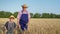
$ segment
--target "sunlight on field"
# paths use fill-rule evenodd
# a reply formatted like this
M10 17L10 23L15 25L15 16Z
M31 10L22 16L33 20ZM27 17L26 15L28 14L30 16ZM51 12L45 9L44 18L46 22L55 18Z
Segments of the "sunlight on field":
M60 19L43 19L39 18L41 19L31 19L28 26L28 31L24 33L27 34L60 34ZM5 22L9 20L6 18L0 18L0 34L2 34L2 28L1 28L5 23ZM15 19L16 25L17 23L17 19Z

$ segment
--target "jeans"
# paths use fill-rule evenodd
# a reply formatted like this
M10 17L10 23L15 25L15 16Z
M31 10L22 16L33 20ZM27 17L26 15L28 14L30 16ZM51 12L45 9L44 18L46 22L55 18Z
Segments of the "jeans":
M13 31L7 31L6 34L13 34Z

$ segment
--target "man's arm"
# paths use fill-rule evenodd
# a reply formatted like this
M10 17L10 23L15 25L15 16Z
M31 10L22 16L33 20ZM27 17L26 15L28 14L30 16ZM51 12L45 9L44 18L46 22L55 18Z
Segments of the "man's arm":
M17 24L19 28L20 26L19 21L22 13L20 12L18 12L17 20Z
M31 17L29 11L28 13L28 20L30 23L30 19Z

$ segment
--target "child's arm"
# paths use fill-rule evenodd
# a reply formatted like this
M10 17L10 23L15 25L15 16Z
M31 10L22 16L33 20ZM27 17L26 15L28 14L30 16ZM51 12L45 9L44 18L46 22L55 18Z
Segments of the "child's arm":
M8 22L6 22L4 26L5 28L5 30L8 24Z
M7 32L7 30L8 22L6 22L4 26L5 31Z

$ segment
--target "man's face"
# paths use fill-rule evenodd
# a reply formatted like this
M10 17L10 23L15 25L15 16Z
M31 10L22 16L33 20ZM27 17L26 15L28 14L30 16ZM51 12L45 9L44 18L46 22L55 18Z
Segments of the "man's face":
M25 10L28 9L26 7L22 7L24 11Z

